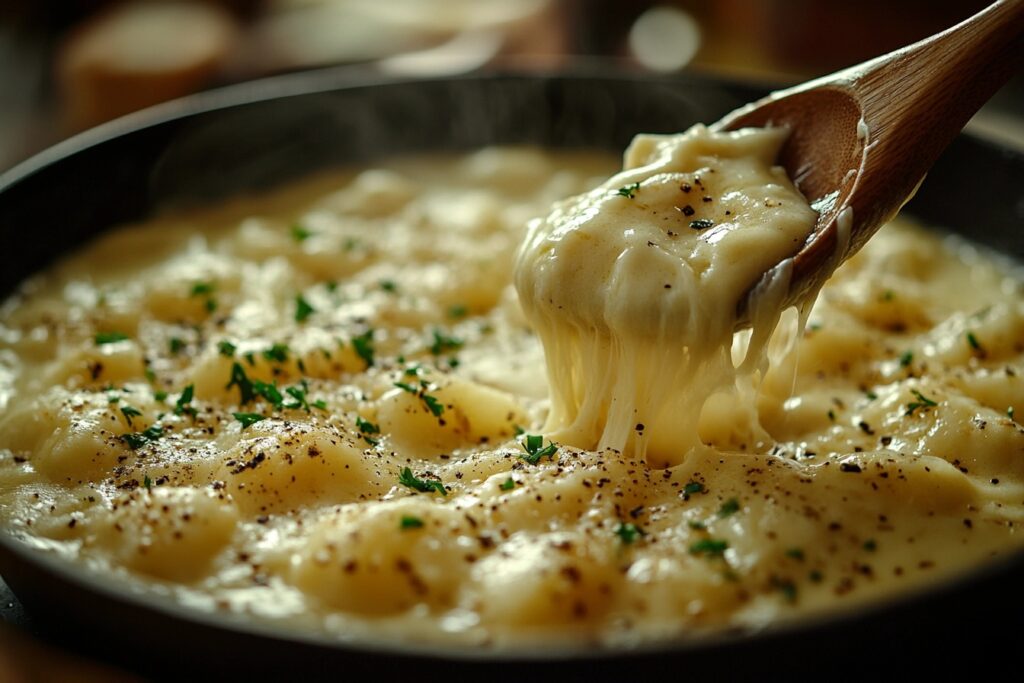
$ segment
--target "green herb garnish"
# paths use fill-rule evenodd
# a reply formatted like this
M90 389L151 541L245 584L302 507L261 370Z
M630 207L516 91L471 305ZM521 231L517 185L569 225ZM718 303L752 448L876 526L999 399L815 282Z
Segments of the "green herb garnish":
M506 480L499 485L499 488L504 491L508 491L514 489L515 485L515 481L510 475Z
M194 297L198 296L209 295L213 293L214 289L213 283L207 282L197 282L191 287L190 296Z
M864 550L869 552L873 552L877 549L877 545L876 541L872 539L869 539L864 542L862 546Z
M790 548L785 551L785 555L790 558L795 560L802 561L806 558L804 552L801 548Z
M263 351L261 355L268 361L283 363L288 360L289 348L286 344L276 343L269 348Z
M638 182L633 183L633 184L621 187L617 190L617 194L624 197L632 199L637 191L640 189L640 183Z
M468 308L464 305L454 305L449 307L447 311L447 315L451 318L455 319L459 319L464 318L468 313Z
M181 339L176 337L172 337L169 341L169 349L170 353L175 355L179 353L185 346L185 342Z
M399 484L407 487L416 491L426 493L434 491L446 496L448 491L441 481L430 479L420 479L415 477L409 467L402 468L399 478Z
M690 545L689 552L694 555L704 555L710 557L721 557L729 546L727 542L728 541L708 538L704 538L697 541Z
M690 481L684 486L683 491L684 495L691 495L704 492L705 488L703 483L695 481Z
M397 292L397 284L392 280L388 280L387 279L379 281L380 288L384 291L392 294Z
M233 357L237 349L235 345L229 341L223 340L218 343L218 350L219 354L228 357Z
M446 351L451 350L459 350L464 344L463 340L443 334L440 330L436 329L433 332L433 343L430 347L431 353L435 356L440 355Z
M420 518L409 515L402 515L400 522L400 529L407 530L420 528L424 526L424 522Z
M191 405L194 394L194 384L190 384L184 388L180 396L176 402L174 412L178 415L186 413L194 417L197 411Z
M309 316L315 312L315 310L304 298L300 293L295 299L296 303L296 309L294 317L295 321L300 323L306 320Z
M722 504L717 514L719 518L723 518L731 516L740 510L740 504L736 498L731 498Z
M225 388L229 389L234 386L238 387L240 395L240 404L244 405L254 400L255 396L253 385L240 364L236 362L232 365L230 381Z
M120 332L108 332L106 333L96 333L94 340L96 345L102 345L120 342L130 339L128 335Z
M135 408L129 405L125 405L121 408L121 412L124 416L127 423L129 427L133 427L133 417L137 417L142 415L142 412Z
M616 529L614 534L618 535L621 541L625 545L631 545L639 537L646 535L646 533L639 527L631 523L620 523Z
M283 406L289 409L296 409L300 408L310 413L310 407L308 403L307 396L308 389L304 382L297 386L287 387L284 391L296 401L292 403Z
M689 226L691 229L698 230L702 230L707 229L713 227L714 223L711 219L698 219L696 220L690 221Z
M414 395L420 398L428 409L435 417L439 417L444 411L444 405L434 396L426 394L424 390L404 382L394 382L394 386ZM426 382L421 381L421 384L426 385Z
M907 404L907 409L904 415L911 416L917 408L925 409L937 406L937 402L925 396L919 391L913 388L911 391L917 399L917 400Z
M299 224L294 224L291 228L291 236L295 242L302 243L314 234L314 233Z
M163 436L163 427L154 425L142 432L134 433L128 433L120 436L121 440L128 444L131 449L135 450L150 442L155 441Z
M254 424L267 418L259 413L250 413L234 412L233 417L242 424L242 429L245 429Z
M147 491L151 491L153 483L151 479L148 474L144 474L143 482L143 486Z
M976 351L981 351L982 347L980 343L974 333L970 331L966 331L966 339L971 348Z
M526 452L526 455L519 454L520 458L532 465L538 464L541 459L546 457L553 460L558 450L558 446L551 441L547 446L543 446L543 435L532 435L526 434L521 444Z
M374 329L369 329L362 334L352 338L352 345L357 355L366 363L367 367L373 366L374 362L374 355L375 351L373 341Z
M356 420L356 425L362 434L379 434L380 430L379 425L376 424L364 419L360 416L357 415Z
M899 359L899 363L901 367L906 367L910 365L913 361L914 356L913 352L908 350L901 355Z

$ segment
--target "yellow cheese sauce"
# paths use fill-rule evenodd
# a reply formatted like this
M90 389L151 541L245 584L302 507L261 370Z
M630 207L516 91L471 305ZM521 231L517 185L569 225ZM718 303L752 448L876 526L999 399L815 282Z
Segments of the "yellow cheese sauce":
M490 148L458 158L403 159L369 170L317 179L270 195L111 231L27 284L3 305L0 327L0 513L7 533L145 593L171 596L190 607L327 633L343 640L462 644L500 649L630 645L780 621L859 605L939 581L1016 549L1024 511L1024 432L1013 416L1024 411L1024 306L1019 275L977 249L898 221L884 229L829 281L802 328L789 310L767 350L772 361L755 392L719 390L704 402L694 423L702 446L661 444L649 462L632 443L599 451L542 431L551 411L542 344L524 315L512 284L515 255L531 218L547 215L553 202L597 187L615 168L610 157ZM654 189L641 177L593 197L632 212ZM681 234L697 219L675 211ZM746 342L740 334L731 355L741 362Z

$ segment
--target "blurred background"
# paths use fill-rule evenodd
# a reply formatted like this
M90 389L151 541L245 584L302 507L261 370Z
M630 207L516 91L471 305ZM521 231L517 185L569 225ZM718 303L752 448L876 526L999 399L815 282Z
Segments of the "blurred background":
M800 81L872 57L952 25L988 4L982 0L861 0L855 3L837 0L359 0L0 0L0 171L71 134L146 106L194 92L240 81L306 69L345 68L357 75L434 76L504 68L548 70L586 66L672 73L683 69L720 74L773 86ZM1024 148L1024 79L1019 74L973 124Z

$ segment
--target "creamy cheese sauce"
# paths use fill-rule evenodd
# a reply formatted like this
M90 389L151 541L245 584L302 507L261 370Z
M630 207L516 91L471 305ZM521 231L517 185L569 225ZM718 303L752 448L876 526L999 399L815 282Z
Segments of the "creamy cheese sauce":
M739 375L757 379L758 391L723 390L708 396L695 420L699 441L644 443L617 425L601 451L606 407L578 430L579 395L549 397L541 339L561 335L550 312L538 335L525 318L512 284L516 248L530 218L547 215L553 201L590 190L577 201L633 219L662 269L632 268L638 300L654 308L621 309L608 318L608 329L626 330L638 358L643 341L675 335L693 342L687 323L705 303L691 297L641 299L640 286L703 293L697 277L671 264L709 247L708 235L743 244L744 232L720 227L758 203L793 201L792 189L768 165L769 138L737 141L754 159L719 148L694 151L695 166L675 165L661 140L641 138L631 149L626 177L595 190L614 168L607 157L492 148L462 157L398 161L367 171L313 181L258 199L115 230L28 283L3 306L0 326L0 516L9 534L138 590L168 596L197 609L261 618L346 639L473 644L491 647L623 646L741 626L752 627L851 606L925 586L1019 547L1017 527L1024 520L1024 433L1013 415L1024 410L1024 304L1013 270L972 247L897 221L884 229L829 281L802 330L793 311L785 313L767 352L771 366ZM573 324L601 314L605 292L570 279L568 292L549 288L583 314ZM732 330L714 329L715 355L730 347ZM677 429L670 419L652 413L652 432ZM784 259L790 247L758 251L763 262ZM675 206L685 181L700 204ZM731 366L741 366L748 340L735 340ZM796 208L785 239L806 230ZM727 170L749 169L750 183L723 178ZM750 283L739 277L720 294L727 299ZM604 259L616 244L583 246Z

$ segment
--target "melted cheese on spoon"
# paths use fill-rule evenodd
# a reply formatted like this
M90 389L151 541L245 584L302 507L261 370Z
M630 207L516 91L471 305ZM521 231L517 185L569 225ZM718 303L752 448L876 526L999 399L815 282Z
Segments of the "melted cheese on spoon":
M722 133L697 125L681 135L639 135L626 151L623 170L593 191L558 203L547 217L533 221L518 255L515 280L524 311L543 341L551 390L551 411L545 428L552 438L582 448L630 450L654 465L675 465L701 445L696 428L704 403L716 392L754 384L764 357L765 343L779 320L781 298L769 292L754 297L751 313L753 336L740 366L735 365L732 350L738 303L765 274L796 252L813 229L817 216L780 167L772 165L786 134L785 130L751 129ZM774 289L787 285L784 267L775 271Z

